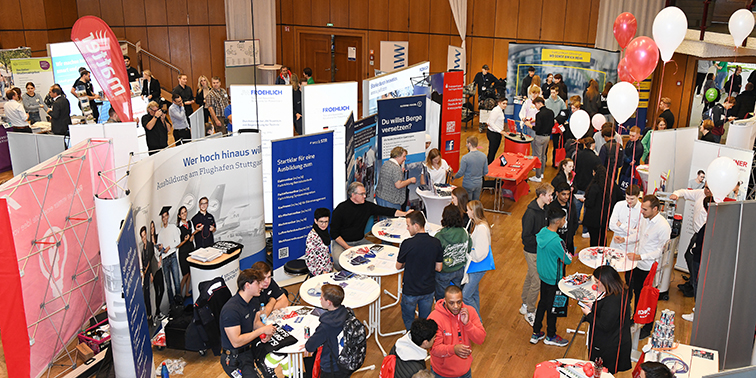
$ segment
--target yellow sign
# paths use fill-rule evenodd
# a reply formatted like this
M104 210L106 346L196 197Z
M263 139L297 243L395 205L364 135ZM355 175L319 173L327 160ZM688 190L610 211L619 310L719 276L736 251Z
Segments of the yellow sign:
M17 59L11 60L11 65L12 69L15 74L23 74L43 72L47 71L52 72L52 63L50 58L28 58L24 59Z
M642 100L648 100L650 96L650 92L646 91L641 91L639 94L639 98Z
M649 102L647 101L640 101L638 107L640 109L647 109L648 107Z
M585 52L568 50L548 49L542 49L541 61L559 61L582 62L590 62L591 56L591 52Z
M640 83L640 90L650 90L651 88L651 80L645 80Z

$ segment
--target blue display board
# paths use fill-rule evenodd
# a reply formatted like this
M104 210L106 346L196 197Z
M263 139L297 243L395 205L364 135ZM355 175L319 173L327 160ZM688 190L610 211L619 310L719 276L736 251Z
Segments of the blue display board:
M289 261L301 258L305 253L305 242L314 222L313 215L314 210L321 207L332 210L333 198L333 131L307 135L272 142L271 150L273 202L273 259L274 271Z
M367 199L366 200L374 202L376 158L381 159L377 154L377 143L376 132L377 114L372 115L354 122L354 158L355 162L352 171L348 170L349 184L353 182L360 182L365 186Z
M152 348L147 321L146 307L144 299L141 273L138 247L135 235L133 214L130 209L123 224L118 242L118 248L123 289L134 363L137 378L151 378L152 374L153 360Z

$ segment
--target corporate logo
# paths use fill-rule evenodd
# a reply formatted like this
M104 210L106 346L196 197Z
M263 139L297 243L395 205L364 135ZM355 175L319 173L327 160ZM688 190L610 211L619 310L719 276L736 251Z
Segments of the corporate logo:
M51 290L52 298L56 298L61 296L63 292L64 271L66 263L68 251L67 242L60 228L56 226L52 226L42 239L36 242L43 248L38 255L40 270L43 276L47 278Z
M109 53L101 50L104 48L109 48L109 40L105 30L99 30L94 33L90 33L88 37L84 38L81 42L86 42L85 48L95 63L93 69L99 71L99 75L96 76L105 78L111 92L116 96L126 93L126 89L114 70L111 65L111 61Z
M405 55L406 55L404 46L398 44L394 44L394 63L393 68L396 69L401 68L406 66L406 60Z
M279 89L272 90L270 89L260 89L254 90L254 89L250 91L251 95L258 95L262 96L267 95L282 95L283 91Z
M323 108L322 112L325 113L338 112L345 111L349 111L350 109L351 108L347 105L341 105L343 106L327 107Z
M458 69L460 68L460 64L461 58L460 59L461 54L461 50L457 49L455 49L454 58L454 62L453 60L454 65L453 69Z

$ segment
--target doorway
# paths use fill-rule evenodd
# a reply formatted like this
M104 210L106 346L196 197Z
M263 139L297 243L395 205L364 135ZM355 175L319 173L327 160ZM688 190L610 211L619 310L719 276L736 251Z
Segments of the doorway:
M298 65L301 69L309 66L313 71L313 80L317 83L352 81L360 82L362 77L362 36L357 36L310 33L301 33L300 38L300 51Z

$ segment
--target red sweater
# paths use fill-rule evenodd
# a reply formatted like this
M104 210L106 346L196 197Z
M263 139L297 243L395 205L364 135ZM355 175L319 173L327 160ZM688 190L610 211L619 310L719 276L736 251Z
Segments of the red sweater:
M459 320L457 315L453 315L444 305L444 298L436 302L435 308L428 318L434 320L439 326L434 344L431 349L431 363L433 371L444 377L456 377L461 376L469 371L472 363L473 354L464 360L454 353L454 346L459 343L472 347L471 341L479 345L483 343L486 336L486 332L481 323L477 312L471 306L463 305L469 312L469 322L465 325Z

